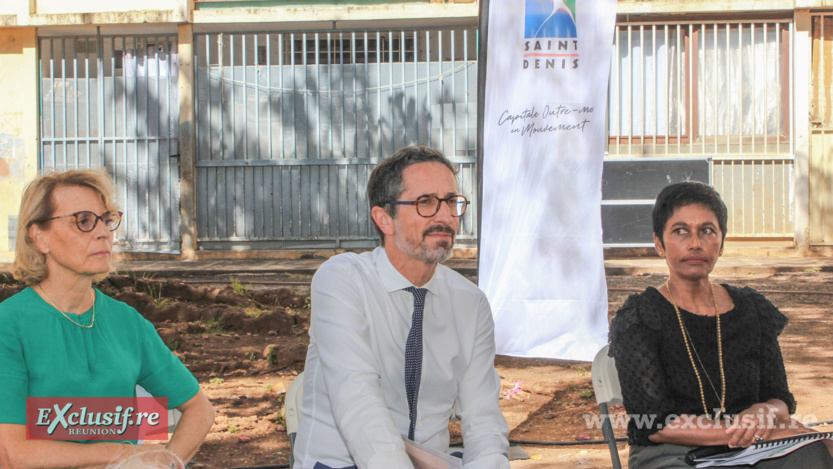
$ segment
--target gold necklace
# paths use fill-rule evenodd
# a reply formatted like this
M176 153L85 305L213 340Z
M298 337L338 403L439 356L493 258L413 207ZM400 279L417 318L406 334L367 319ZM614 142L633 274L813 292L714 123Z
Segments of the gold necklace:
M666 287L669 297L674 308L680 325L685 346L698 382L701 399L704 411L707 417L711 419L706 402L703 383L693 357L684 325L679 309L676 304L670 289L669 278L666 282ZM714 292L713 284L709 282L713 300L716 316L718 353L721 382L720 410L713 416L716 421L725 411L726 380L725 379L722 349L721 330L720 316Z
M61 313L65 317L71 322L76 325L83 328L92 328L94 324L95 320L95 297L93 304L93 310L91 324L89 325L83 325L73 320L70 316L55 305L50 298L45 292L41 284L39 284L40 289L44 297L50 305Z

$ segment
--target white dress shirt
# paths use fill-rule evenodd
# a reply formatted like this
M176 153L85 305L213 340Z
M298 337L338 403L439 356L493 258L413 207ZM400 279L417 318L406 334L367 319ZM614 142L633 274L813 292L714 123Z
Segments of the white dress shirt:
M317 461L334 468L348 467L396 469L413 467L404 451L402 436L408 434L409 418L404 379L405 345L412 321L413 295L401 289L414 286L392 266L382 247L371 252L359 254L347 253L335 256L322 265L313 278L311 292L312 311L309 346L304 375L304 394L299 429L295 444L296 468L312 469ZM427 291L423 322L423 358L415 436L415 441L445 453L449 445L448 423L453 411L460 417L465 448L463 461L464 467L481 469L508 468L508 425L499 408L500 381L494 366L494 326L487 298L474 284L449 268L438 265L433 277L424 287Z

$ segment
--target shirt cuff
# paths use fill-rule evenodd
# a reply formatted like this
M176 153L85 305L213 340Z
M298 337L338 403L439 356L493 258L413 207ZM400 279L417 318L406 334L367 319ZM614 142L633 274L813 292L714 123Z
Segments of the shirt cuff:
M408 455L403 451L394 451L392 452L380 452L375 454L368 462L367 469L388 469L392 468L403 469L415 469Z

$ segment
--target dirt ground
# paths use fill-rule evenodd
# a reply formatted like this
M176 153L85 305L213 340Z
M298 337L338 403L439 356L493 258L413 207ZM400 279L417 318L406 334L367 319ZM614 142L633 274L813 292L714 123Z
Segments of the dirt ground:
M283 397L291 381L303 370L309 321L309 276L289 274L222 276L193 275L172 280L152 275L115 275L98 286L105 292L132 305L156 324L161 337L195 374L217 410L216 422L194 461L195 468L232 468L287 465L289 448L282 412ZM830 287L833 273L809 271L761 276L750 275L714 278L719 282L759 289L791 319L781 339L792 391L798 400L797 415L809 422L833 421L833 403L828 396L833 380L833 355ZM526 359L498 356L495 363L502 382L501 408L510 426L510 440L542 442L579 442L602 439L601 431L587 426L585 416L599 414L591 386L590 363L547 359ZM611 467L606 445L554 446L524 443L520 445L532 459L512 462L512 468L580 468ZM631 292L663 283L662 275L624 275L608 277L610 317ZM20 287L0 285L0 301ZM626 443L619 444L623 465L628 457ZM459 440L459 427L452 426L452 441ZM626 435L624 428L615 430L618 438Z

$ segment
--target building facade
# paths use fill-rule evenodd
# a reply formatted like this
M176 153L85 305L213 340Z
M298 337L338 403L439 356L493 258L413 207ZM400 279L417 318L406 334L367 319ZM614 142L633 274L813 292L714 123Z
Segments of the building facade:
M438 148L460 165L461 191L474 199L477 193L477 95L480 4L473 2L308 2L296 5L276 0L148 0L138 11L103 1L12 0L0 6L0 245L0 258L12 259L18 205L24 184L41 170L104 167L115 177L127 221L117 234L123 251L180 253L186 259L206 251L359 248L376 244L363 189L372 166L401 146L422 142ZM768 1L619 1L610 81L603 214L607 246L644 246L644 230L652 199L640 189L645 173L655 180L689 177L708 181L721 192L730 210L729 242L762 246L796 246L801 252L833 243L833 200L830 196L833 166L833 4L830 0ZM477 243L476 202L461 222L460 240L464 245Z

